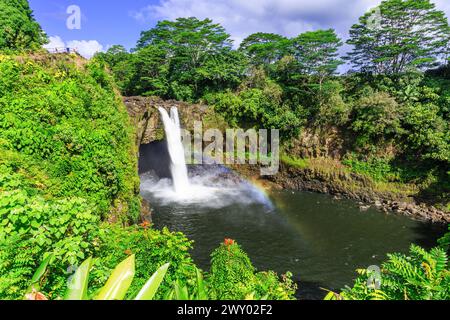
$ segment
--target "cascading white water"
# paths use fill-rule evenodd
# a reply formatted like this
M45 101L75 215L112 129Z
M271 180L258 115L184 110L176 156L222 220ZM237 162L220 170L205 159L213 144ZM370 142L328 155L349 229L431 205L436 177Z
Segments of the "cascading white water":
M200 174L194 172L193 176L189 180L186 163L184 149L181 138L181 133L180 122L177 108L173 107L170 112L170 116L165 109L159 108L165 131L170 159L171 159L170 168L173 183L168 179L159 179L154 177L150 172L141 176L141 192L144 194L149 194L162 204L167 205L173 203L177 203L185 205L190 205L194 204L203 207L209 207L216 208L225 207L234 203L247 204L258 202L259 203L266 203L271 206L270 200L261 192L244 180L236 180L236 176L232 176L229 169L220 166L208 168L203 168ZM230 179L223 176L230 174Z
M190 186L189 182L184 150L181 138L181 131L178 110L176 107L171 108L170 117L168 113L165 109L160 107L158 108L161 115L164 126L168 147L169 153L171 160L170 169L172 176L174 189L176 193L188 192Z

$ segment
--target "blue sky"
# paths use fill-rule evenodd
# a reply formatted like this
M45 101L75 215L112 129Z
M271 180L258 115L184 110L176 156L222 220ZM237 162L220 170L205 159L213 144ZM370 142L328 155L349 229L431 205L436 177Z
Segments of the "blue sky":
M277 33L291 37L306 31L322 28L335 28L340 36L345 39L348 35L348 29L365 11L376 6L381 0L243 0L29 0L36 18L50 38L51 42L48 47L75 47L86 57L92 56L96 51L106 50L110 45L121 44L130 49L134 47L141 31L150 29L160 20L194 16L201 18L208 17L221 24L226 28L237 46L249 34L260 31ZM70 5L77 5L81 9L81 30L69 30L66 26L66 21L69 16L66 11ZM450 17L450 0L434 0L438 8L445 11Z
M152 1L146 0L129 0L125 1L115 0L111 1L101 0L29 0L31 8L34 10L35 17L47 34L51 37L60 37L64 42L74 41L96 41L105 49L109 46L115 44L122 44L128 48L133 48L139 36L141 31L154 25L155 23L148 20L144 23L132 17L132 12L137 12L142 8L152 4ZM81 29L77 30L69 30L66 26L66 21L69 16L66 11L70 5L78 5L81 10Z

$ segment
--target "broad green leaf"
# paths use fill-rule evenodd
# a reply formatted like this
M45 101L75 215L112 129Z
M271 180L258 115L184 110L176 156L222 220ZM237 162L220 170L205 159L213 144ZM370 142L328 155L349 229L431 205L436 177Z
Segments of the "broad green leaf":
M84 261L81 265L77 270L71 279L68 285L68 291L67 289L65 300L86 300L87 298L88 280L89 276L89 272L92 266L92 259L91 257Z
M40 280L43 276L45 273L50 262L53 257L53 254L50 254L47 258L43 260L43 261L38 268L34 274L31 281L32 283L33 284L34 284L40 281Z
M143 287L136 297L135 300L152 300L160 285L167 271L170 264L168 263L158 269L151 277Z
M39 283L42 278L45 274L48 266L54 255L50 254L46 259L44 259L34 274L31 280L31 284L25 293L25 298L26 300L26 296L34 291L39 291L40 287Z
M189 300L189 296L187 287L185 286L181 287L181 286L177 280L174 285L175 297L176 300Z
M197 279L197 287L198 295L197 299L200 300L207 300L207 295L205 287L203 281L203 277L200 270L198 269L196 269Z
M95 300L123 300L129 288L134 277L135 271L135 255L131 255L130 257L126 259L117 266L108 280L105 286L101 290Z

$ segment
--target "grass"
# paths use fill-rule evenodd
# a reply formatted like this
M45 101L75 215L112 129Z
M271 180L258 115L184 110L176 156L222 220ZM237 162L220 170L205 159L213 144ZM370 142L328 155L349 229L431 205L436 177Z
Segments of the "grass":
M309 159L304 159L293 156L285 155L286 154L282 155L281 156L281 162L289 166L300 169L305 169L309 167L310 166L310 162Z
M360 170L356 170L352 167L347 166L337 160L328 158L319 158L305 159L296 157L291 155L283 154L280 161L286 165L301 170L306 170L314 172L316 176L323 176L324 180L337 186L344 190L352 191L356 193L369 190L378 193L388 193L402 198L418 194L420 190L416 185L404 183L384 181L376 179L367 172L363 172Z

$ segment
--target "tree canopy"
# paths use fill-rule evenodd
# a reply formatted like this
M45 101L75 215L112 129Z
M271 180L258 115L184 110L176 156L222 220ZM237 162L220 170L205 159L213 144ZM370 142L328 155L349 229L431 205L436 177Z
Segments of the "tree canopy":
M0 49L35 49L40 47L47 42L47 38L40 26L35 20L31 9L27 0L2 0L0 3Z
M200 20L191 16L191 18L180 18L175 21L159 21L155 28L142 32L141 36L133 53L124 55L123 47L115 46L103 54L96 55L111 65L113 70L121 79L120 85L127 94L154 95L181 100L192 101L201 97L207 92L237 87L245 73L247 63L243 54L232 49L232 42L229 35L221 25L213 23L210 19ZM121 60L127 63L121 64Z
M287 38L277 34L269 33L263 33L259 32L251 35L244 39L240 45L239 49L246 54L249 59L251 64L258 66L259 65L267 65L275 62L279 60L288 53L290 42Z
M305 127L321 128L338 127L346 136L346 143L352 155L363 161L381 156L397 163L407 163L407 168L421 166L420 170L398 169L406 180L429 179L426 174L435 175L438 181L448 180L447 170L450 157L449 125L450 95L449 67L444 60L449 48L448 42L449 32L447 17L428 0L384 0L378 8L363 15L351 30L349 44L353 45L353 51L346 57L355 69L345 75L338 75L338 68L343 62L339 55L343 43L333 29L308 31L291 38L276 34L259 32L249 35L240 45L239 49L233 49L230 37L223 27L208 19L180 18L174 21L160 21L155 28L143 32L133 52L127 52L122 46L115 46L106 52L96 55L108 63L125 95L156 95L166 99L175 99L190 102L206 102L212 106L233 126L279 128L283 141L290 141ZM442 68L424 73L422 69L430 68L440 64Z
M333 29L326 30L322 30L306 32L293 39L292 42L294 55L299 64L300 72L304 74L316 76L319 78L319 82L322 83L325 77L333 75L336 71L339 65L343 63L338 57L338 49L342 46L342 42L338 37Z
M445 13L436 9L434 4L427 0L385 0L375 9L366 13L359 19L359 23L352 26L350 33L350 38L347 43L354 46L347 58L357 70L379 74L392 74L404 72L413 68L420 68L429 67L439 59L445 57L448 53L448 43L450 31Z

